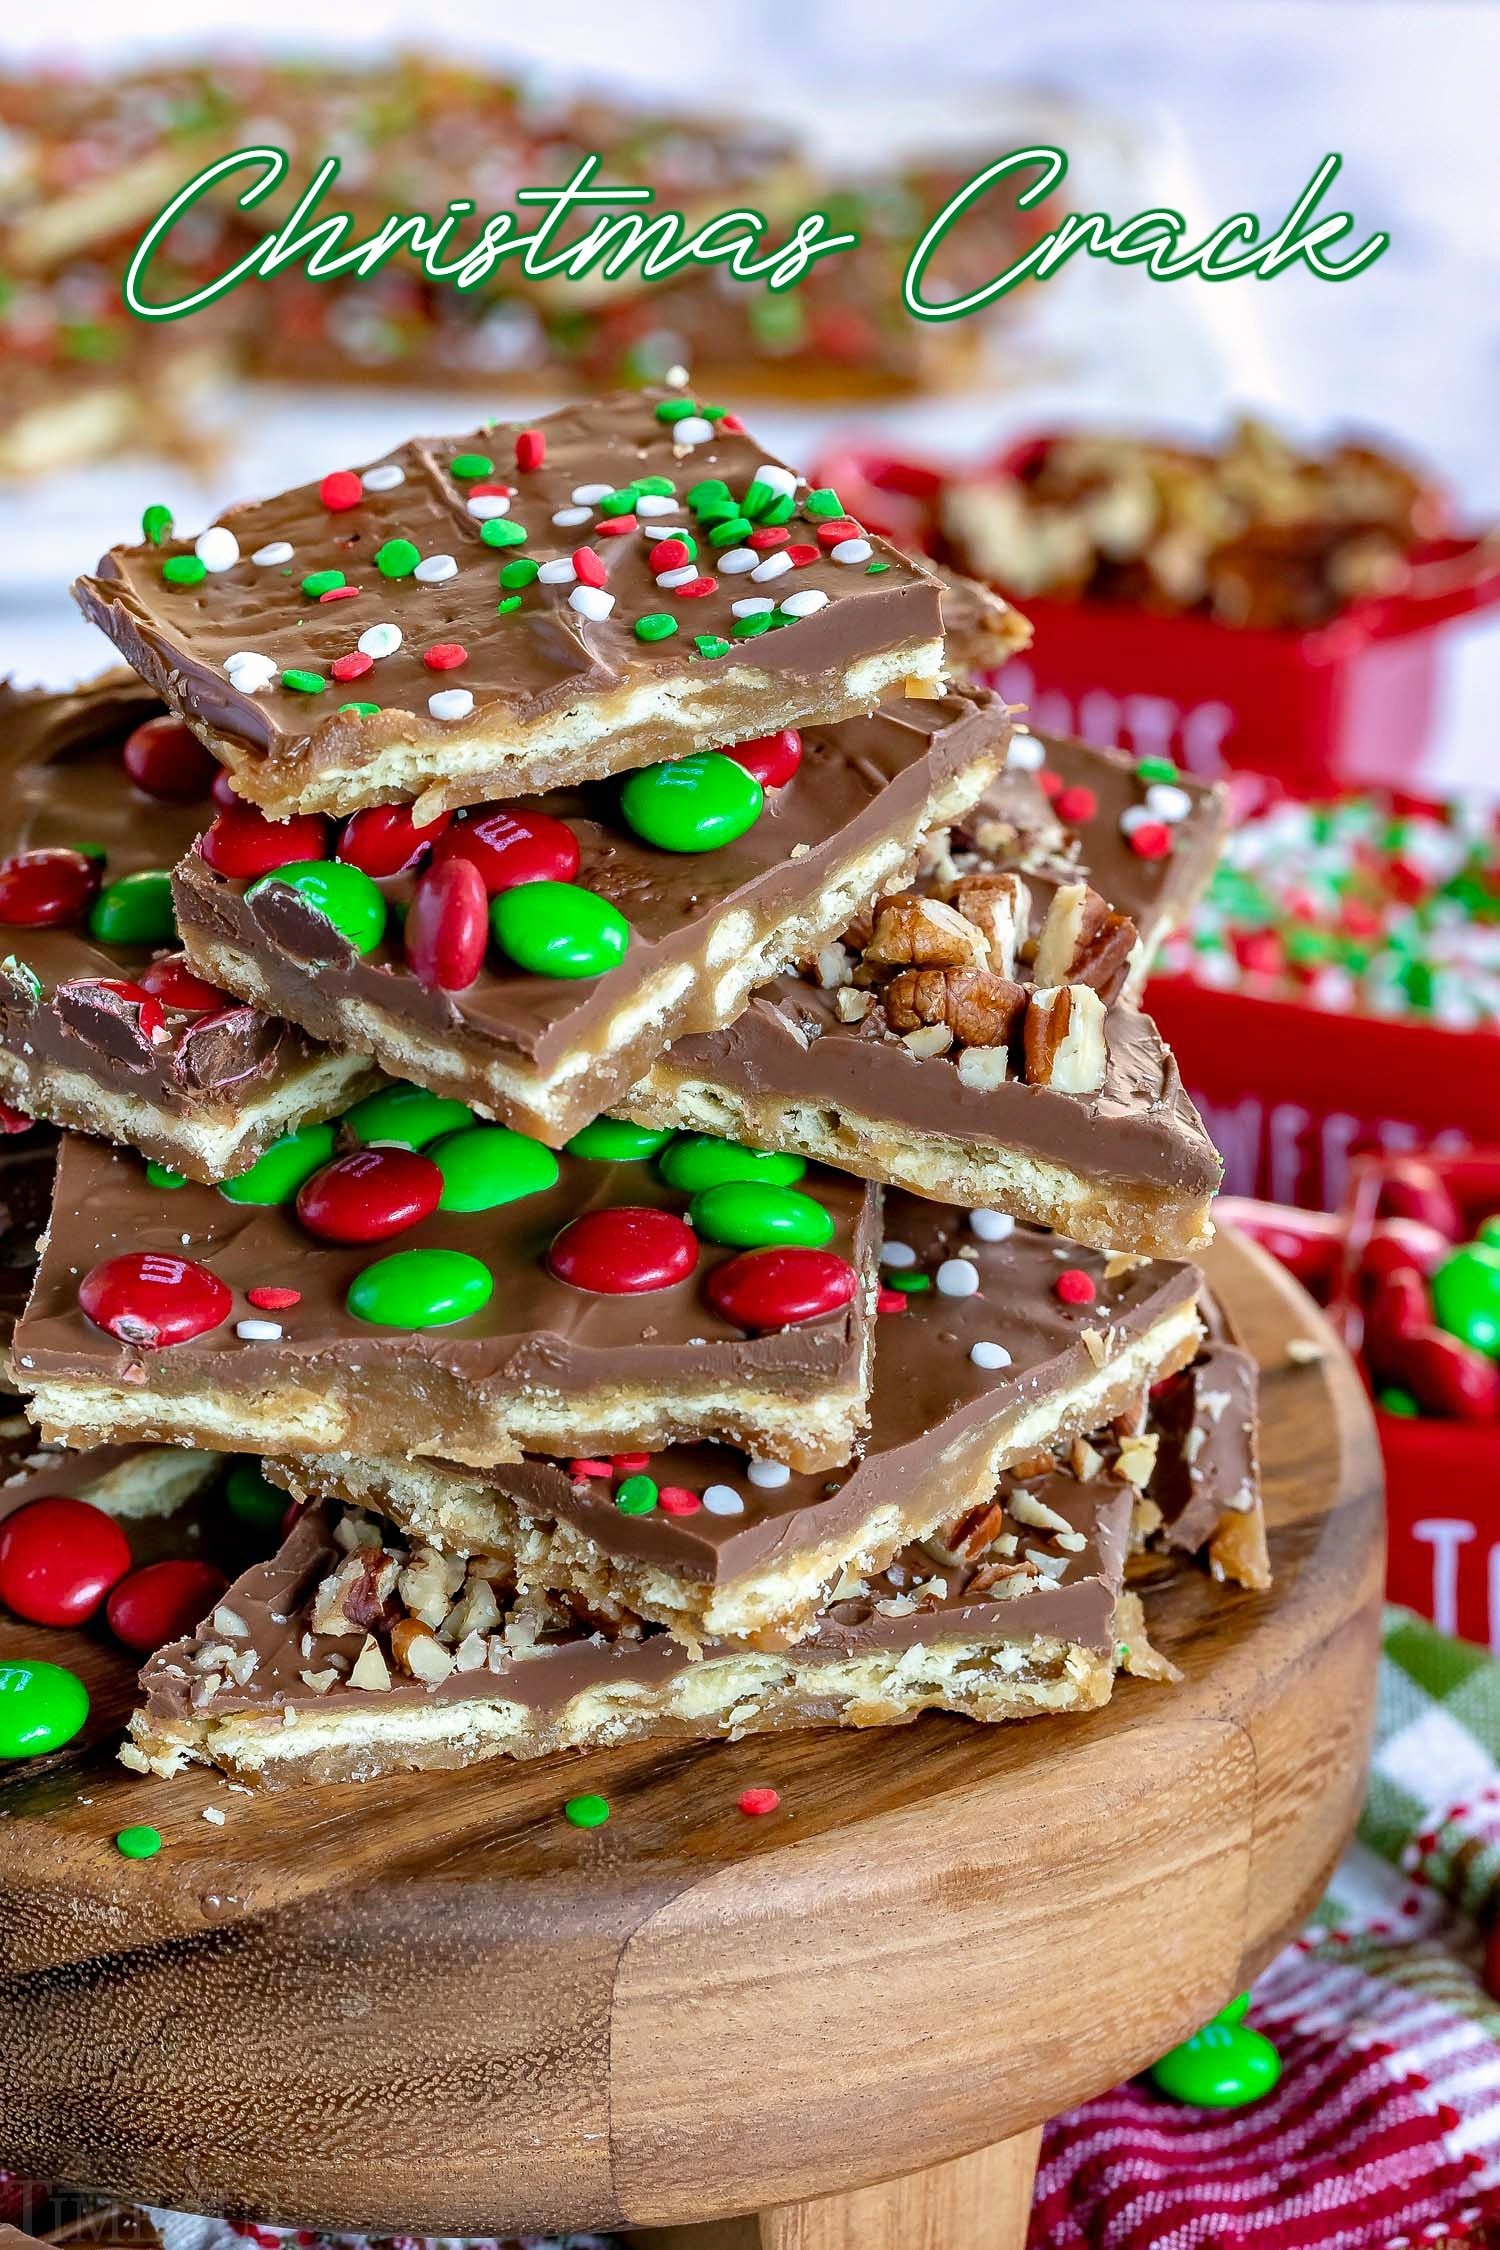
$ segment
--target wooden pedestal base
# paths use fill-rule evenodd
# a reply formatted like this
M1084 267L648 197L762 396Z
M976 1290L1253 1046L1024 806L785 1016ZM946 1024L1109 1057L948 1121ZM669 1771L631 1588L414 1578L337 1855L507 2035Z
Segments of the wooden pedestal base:
M630 2235L631 2250L1025 2250L1041 2131L1038 2127L968 2155L881 2185L771 2208L758 2214L708 2225L647 2230Z

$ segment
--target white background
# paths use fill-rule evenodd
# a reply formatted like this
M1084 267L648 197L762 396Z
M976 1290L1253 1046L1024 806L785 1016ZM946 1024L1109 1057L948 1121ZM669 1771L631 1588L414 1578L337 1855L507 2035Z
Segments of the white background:
M1339 201L1393 238L1387 255L1352 283L1333 287L1296 272L1265 283L1159 285L1099 268L1033 292L1032 337L1002 389L895 417L907 434L961 456L1061 410L1211 426L1233 405L1262 405L1309 432L1357 422L1403 440L1447 475L1474 518L1500 507L1500 6L1451 0L1053 0L1044 8L950 0L768 0L718 6L704 0L569 0L549 8L480 7L466 0L362 0L357 8L318 12L317 51L441 46L642 92L813 113L823 132L878 157L897 135L1014 144L1002 134L1018 87L1066 97L1074 192L1128 209L1159 199L1195 206L1206 223L1247 208L1274 224L1329 148L1345 156ZM94 661L87 632L69 618L61 581L96 539L126 533L162 477L138 466L0 504L0 658L23 677L66 677ZM306 0L158 0L126 12L115 0L71 0L66 12L10 9L0 27L0 56L115 58L222 42L308 48ZM1446 765L1475 780L1494 772L1497 636L1458 636ZM302 473L328 465L328 419L267 399L246 408L244 457L228 470ZM372 450L419 420L410 405L368 404L334 418L335 451L356 459L365 429ZM827 431L795 416L767 434L804 448ZM213 513L208 491L181 502L185 521Z

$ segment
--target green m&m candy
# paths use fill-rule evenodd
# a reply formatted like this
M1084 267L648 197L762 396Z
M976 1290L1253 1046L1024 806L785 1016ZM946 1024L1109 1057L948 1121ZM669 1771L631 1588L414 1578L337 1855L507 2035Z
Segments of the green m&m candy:
M501 949L521 967L535 974L577 980L608 972L623 959L629 942L629 926L615 905L578 885L545 879L517 885L497 895L490 909L492 933Z
M1468 1345L1492 1358L1500 1358L1500 1247L1484 1243L1472 1243L1455 1250L1438 1265L1431 1277L1432 1299L1436 1324Z
M566 1143L568 1153L588 1161L605 1162L639 1161L654 1155L674 1138L674 1128L661 1129L633 1124L625 1120L601 1116L583 1128Z
M271 1484L264 1476L254 1459L242 1459L233 1464L226 1479L225 1496L230 1512L240 1521L257 1528L275 1528L280 1526L290 1504L288 1494Z
M44 1755L64 1745L78 1733L89 1712L89 1697L83 1682L71 1671L43 1660L0 1660L0 1759L18 1759Z
M693 1195L726 1182L753 1181L780 1187L793 1186L806 1172L805 1160L797 1155L761 1151L703 1134L682 1134L664 1151L657 1165L663 1181L680 1192Z
M177 932L172 902L170 870L141 870L103 886L88 913L89 933L102 943L135 946L175 943Z
M644 1515L655 1511L659 1488L653 1479L643 1474L633 1474L624 1478L617 1488L614 1497L617 1510L628 1515Z
M146 1165L146 1176L148 1183L157 1188L169 1191L180 1189L187 1185L186 1176L154 1160L149 1160Z
M1152 2068L1149 2076L1160 2091L1183 2103L1214 2108L1236 2108L1261 2099L1277 2085L1281 2074L1280 2058L1270 2042L1246 2023L1219 2018L1162 2057Z
M384 935L387 915L386 902L374 880L359 867L340 861L311 861L284 866L256 879L244 895L253 898L273 883L295 888L360 954L368 954Z
M444 1180L438 1208L449 1211L474 1212L492 1209L552 1187L560 1175L557 1155L538 1141L501 1125L478 1124L443 1139L429 1152Z
M633 772L622 786L620 806L630 827L647 842L667 851L686 853L722 848L753 826L764 805L764 791L753 773L720 752L703 752Z
M1492 1214L1482 1220L1476 1231L1478 1241L1490 1247L1500 1249L1500 1214Z
M393 1083L362 1099L345 1113L342 1122L362 1144L389 1141L418 1151L442 1135L451 1134L475 1124L473 1112L457 1100L440 1097L426 1089L405 1083Z
M831 1240L835 1230L832 1215L811 1197L789 1188L753 1180L722 1182L695 1195L689 1210L690 1223L702 1238L722 1245L744 1249L783 1244L821 1248Z
M346 1302L352 1315L371 1324L410 1330L448 1326L471 1317L486 1307L495 1287L492 1273L479 1259L460 1251L438 1248L394 1252L364 1268L349 1286Z
M331 1123L308 1124L272 1142L246 1172L219 1184L219 1194L234 1202L262 1207L290 1203L306 1180L334 1155L335 1130Z

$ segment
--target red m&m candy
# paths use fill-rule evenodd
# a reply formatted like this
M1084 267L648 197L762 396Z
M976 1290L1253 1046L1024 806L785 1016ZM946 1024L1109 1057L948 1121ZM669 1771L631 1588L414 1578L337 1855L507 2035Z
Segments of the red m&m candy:
M63 846L22 851L0 861L0 925L36 928L81 922L98 888L99 868L88 856Z
M253 879L289 864L321 860L326 854L326 829L321 815L300 815L283 822L274 822L252 805L237 801L222 809L199 840L197 848L206 862L217 872L233 879Z
M857 1277L851 1265L831 1251L799 1247L767 1247L747 1251L715 1269L707 1278L704 1292L714 1309L727 1321L750 1331L771 1330L823 1317L850 1303L856 1293Z
M495 805L453 820L434 847L435 864L456 856L467 859L477 867L490 895L533 881L571 882L578 870L581 854L575 834L566 824L544 813Z
M687 1278L695 1268L698 1246L692 1230L676 1214L651 1208L629 1206L586 1213L562 1228L547 1254L548 1267L558 1279L580 1289L603 1294L643 1293L669 1287Z
M219 1277L197 1261L162 1252L124 1253L98 1263L85 1276L79 1290L79 1305L89 1319L126 1344L152 1349L188 1341L223 1323L232 1308L232 1293Z
M489 935L488 896L483 876L472 860L456 857L430 867L420 876L403 928L404 953L415 975L426 988L451 992L465 990L474 983L483 964Z
M122 750L122 762L131 782L150 796L167 802L190 803L207 796L219 768L216 760L192 732L178 719L163 715L144 722L128 736Z
M141 988L155 997L164 1007L186 1012L200 1013L233 1005L229 996L193 972L184 954L167 954L149 965L137 979Z
M800 765L803 753L801 736L797 729L788 727L768 736L725 746L724 754L749 771L766 790L782 787L793 777Z
M308 1231L324 1241L362 1243L387 1239L416 1224L436 1210L443 1187L443 1175L429 1158L405 1147L372 1146L338 1158L313 1173L296 1194L297 1215Z
M136 1653L147 1654L192 1631L206 1617L227 1589L228 1581L220 1570L200 1560L173 1558L150 1564L123 1577L109 1596L105 1616L113 1633Z
M1500 1417L1500 1368L1482 1353L1434 1327L1406 1337L1399 1359L1392 1362L1393 1375L1429 1413L1469 1422L1492 1422Z
M165 1032L165 1018L161 1001L142 984L123 980L99 979L79 979L60 989L86 994L90 991L107 992L138 1008L138 1025L141 1033L148 1042Z
M30 1502L0 1523L0 1601L29 1622L58 1627L77 1625L89 1617L132 1565L128 1539L113 1518L90 1503L71 1497L53 1496Z
M371 806L358 811L346 822L336 849L336 858L357 867L376 880L404 872L416 866L448 825L451 816L441 812L430 824L415 826L409 806Z

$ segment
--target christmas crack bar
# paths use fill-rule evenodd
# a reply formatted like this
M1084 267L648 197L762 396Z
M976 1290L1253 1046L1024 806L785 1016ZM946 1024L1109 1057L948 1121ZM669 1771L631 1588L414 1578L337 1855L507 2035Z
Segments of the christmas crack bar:
M30 1303L13 1340L14 1371L46 1433L77 1445L152 1439L236 1450L436 1456L483 1467L533 1451L565 1454L715 1437L811 1472L847 1460L867 1417L879 1194L858 1181L786 1158L761 1158L747 1180L710 1145L601 1121L561 1154L416 1088L390 1086L344 1115L275 1143L248 1174L219 1188L155 1185L139 1157L73 1136L63 1141L48 1240Z
M810 1476L713 1446L576 1458L567 1466L537 1458L476 1477L440 1461L314 1457L271 1464L297 1497L332 1496L394 1516L412 1535L452 1553L488 1553L504 1561L526 1592L574 1593L603 1615L628 1609L694 1646L720 1639L781 1648L804 1636L842 1578L882 1568L908 1541L926 1539L985 1503L1003 1470L1135 1411L1146 1387L1192 1360L1200 1339L1195 1268L1102 1255L987 1212L966 1216L911 1197L887 1197L883 1313L878 1323L870 1430L857 1458L839 1470Z
M242 1003L192 972L177 943L170 887L172 865L214 814L214 766L200 745L139 683L117 673L67 694L28 693L0 685L0 1096L30 1115L127 1142L176 1172L211 1181L247 1168L270 1141L306 1120L325 1116L380 1080L367 1056L327 1051L286 1021Z
M170 1775L189 1762L212 1763L250 1782L355 1780L633 1740L732 1736L814 1725L889 1726L938 1708L989 1722L1094 1707L1108 1699L1117 1666L1156 1670L1133 1597L1120 1594L1132 1499L1129 1486L1102 1476L1089 1485L1051 1467L1029 1483L1001 1483L987 1511L987 1544L970 1556L907 1546L881 1571L843 1585L810 1634L793 1649L769 1653L711 1645L696 1659L670 1636L635 1619L592 1617L581 1604L521 1596L502 1563L441 1553L374 1514L325 1501L302 1514L277 1556L239 1578L196 1634L161 1649L147 1665L122 1762L136 1771Z
M229 768L237 791L279 817L415 799L423 820L440 810L603 776L803 723L855 716L910 681L930 686L944 667L938 582L844 515L837 499L766 456L733 415L679 392L618 393L518 428L492 424L465 438L410 442L360 470L345 468L267 501L234 507L192 541L177 536L164 509L148 510L144 543L112 550L74 589L84 611Z
M1153 1022L1130 1002L1166 920L1207 877L1219 836L1217 793L1167 782L1084 745L1045 745L1026 734L1013 738L1007 770L904 894L884 897L807 966L761 990L727 1028L675 1041L620 1106L639 1121L721 1132L841 1165L863 1176L956 1204L998 1208L1088 1243L1180 1257L1206 1242L1222 1166ZM1153 870L1178 862L1171 886Z
M1003 764L1008 724L1004 706L979 696L889 702L873 715L771 737L538 798L437 817L420 830L404 808L367 808L334 833L319 815L274 824L248 805L226 808L177 872L174 901L185 946L198 971L343 1048L371 1054L393 1074L467 1102L555 1145L614 1102L678 1034L707 1031L734 1018L757 983L825 946L881 891L903 880L924 838L966 813Z

